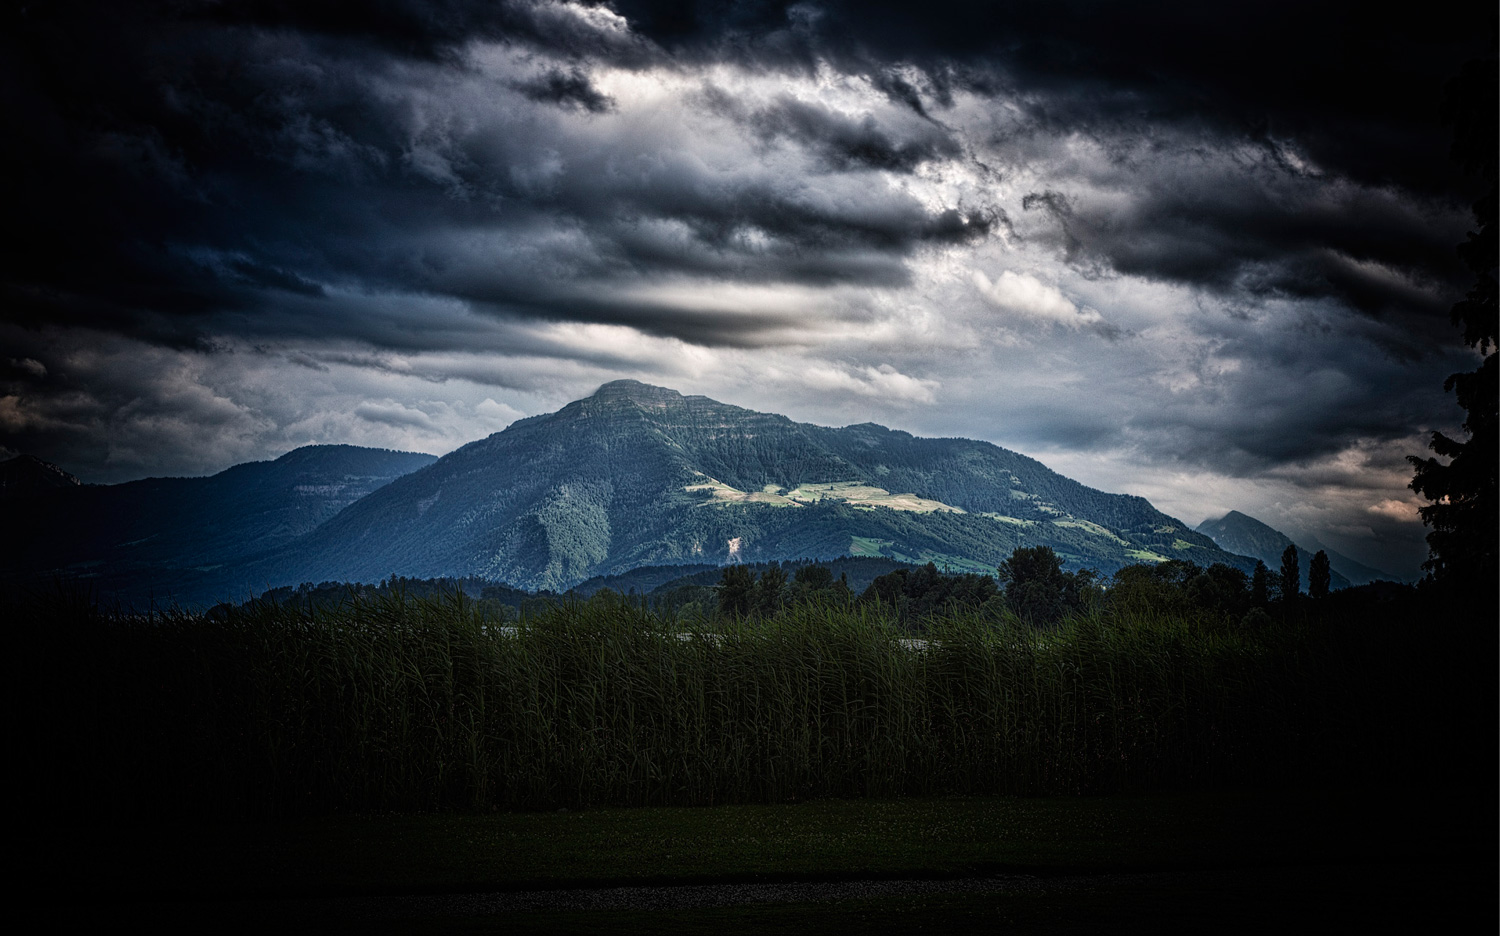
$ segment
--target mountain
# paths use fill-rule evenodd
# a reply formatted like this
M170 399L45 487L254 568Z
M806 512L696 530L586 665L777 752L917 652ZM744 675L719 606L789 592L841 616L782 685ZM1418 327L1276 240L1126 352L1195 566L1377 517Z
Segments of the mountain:
M1198 526L1197 531L1210 537L1222 548L1265 561L1273 572L1279 569L1282 552L1293 542L1288 536L1256 519L1237 511L1231 511L1222 518L1206 520ZM1314 539L1305 544L1297 544L1302 580L1306 586L1312 554L1321 549L1327 553L1332 571L1332 588L1339 589L1379 580L1398 581L1397 577L1354 561L1324 546Z
M1341 574L1350 581L1352 585L1363 585L1378 581L1395 582L1405 581L1402 577L1361 563L1323 544L1314 537L1309 537L1305 540L1308 549L1313 551L1322 550L1329 556L1331 567L1335 573Z
M11 574L55 573L93 577L106 592L137 598L148 592L177 594L198 584L221 589L222 570L280 547L313 530L345 507L404 474L435 462L432 455L339 445L316 445L297 449L273 461L245 463L205 478L154 478L115 485L71 485L25 499L8 499L0 510L11 533L3 542L4 569Z
M867 555L989 573L1019 545L1051 545L1071 568L1091 567L1107 574L1129 563L1179 558L1251 567L1139 497L1103 493L1061 476L1032 459L984 442L919 437L873 424L828 429L628 380L605 384L594 395L546 415L529 417L381 487L284 549L244 569L243 582L259 585L322 580L374 581L392 573L420 577L479 576L529 588L561 591L594 577L617 575L642 566Z
M0 462L0 500L25 497L56 489L81 486L80 480L57 466L30 455L23 454Z

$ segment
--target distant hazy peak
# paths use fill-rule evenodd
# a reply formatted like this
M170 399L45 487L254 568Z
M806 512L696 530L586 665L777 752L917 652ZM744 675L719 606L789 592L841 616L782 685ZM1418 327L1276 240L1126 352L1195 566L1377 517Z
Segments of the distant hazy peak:
M1264 537L1272 541L1284 541L1277 549L1282 549L1286 543L1293 542L1288 536L1256 518L1236 510L1231 510L1221 517L1206 519L1194 529L1217 540L1221 536L1245 536Z
M1305 567L1311 555L1320 550L1326 552L1333 570L1335 587L1342 587L1340 580L1356 585L1379 580L1399 580L1397 576L1364 564L1339 553L1313 538L1305 538L1305 543L1297 543L1280 531L1241 512L1232 510L1219 519L1207 519L1196 530L1208 536L1224 549L1261 559L1274 568L1286 545L1297 545L1299 552L1299 559Z

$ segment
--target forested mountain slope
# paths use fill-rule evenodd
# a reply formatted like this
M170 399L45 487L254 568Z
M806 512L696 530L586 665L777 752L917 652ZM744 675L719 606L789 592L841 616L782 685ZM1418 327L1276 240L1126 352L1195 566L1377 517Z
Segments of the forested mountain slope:
M554 413L524 419L371 493L277 555L246 570L257 581L374 580L394 572L414 576L482 576L529 588L562 590L595 576L616 574L644 565L875 555L966 570L991 571L1019 545L1052 545L1072 568L1091 567L1107 573L1129 563L1174 558L1250 566L1138 497L1102 493L1054 473L1035 460L980 441L920 438L872 424L829 429L632 381L616 381Z
M116 485L69 485L0 503L8 532L3 541L4 572L13 575L49 573L94 579L108 593L169 595L199 581L212 588L226 569L274 550L315 529L340 510L401 475L436 461L432 455L339 445L316 445L297 449L273 461L245 463L203 478L152 478Z

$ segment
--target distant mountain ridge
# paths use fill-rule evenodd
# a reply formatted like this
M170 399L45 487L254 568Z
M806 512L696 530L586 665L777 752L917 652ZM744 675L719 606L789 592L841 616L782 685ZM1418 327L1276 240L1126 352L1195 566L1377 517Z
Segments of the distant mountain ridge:
M1260 559L1273 569L1277 569L1286 546L1295 544L1291 538L1261 521L1237 511L1231 511L1222 518L1206 520L1198 526L1197 531L1210 537L1224 549ZM1333 575L1332 587L1338 589L1380 580L1399 581L1398 577L1362 564L1330 549L1314 539L1306 544L1296 544L1305 588L1311 557L1316 551L1323 550L1328 555Z
M528 588L561 591L593 578L620 574L641 566L867 555L989 573L1018 546L1046 544L1059 551L1070 568L1093 567L1107 574L1129 563L1179 558L1251 568L1253 562L1227 552L1139 497L1102 493L1053 472L1035 460L981 441L921 438L870 423L829 429L633 381L615 381L553 413L530 417L380 488L283 550L246 569L247 582L373 581L393 572L417 577L480 576Z
M1355 586L1367 584L1378 581L1395 582L1408 581L1404 577L1361 563L1327 546L1314 537L1304 537L1306 548L1313 551L1322 550L1329 556L1331 567L1335 573L1343 575ZM1299 550L1305 547L1299 544Z
M1038 461L983 441L916 437L871 423L833 429L632 381L615 381L555 412L530 417L442 457L344 446L308 446L271 461L239 465L208 478L151 479L110 486L82 485L0 503L11 536L4 541L4 576L57 575L86 578L115 596L205 605L300 583L375 582L390 576L489 580L527 589L555 591L615 579L629 588L674 578L670 566L708 573L726 563L863 557L991 574L1018 546L1051 545L1072 569L1093 568L1107 575L1128 564L1179 559L1251 569L1255 563L1159 511L1142 497L1103 493L1053 472Z
M204 478L152 478L115 485L67 485L26 499L4 501L3 513L10 533L0 546L6 573L51 573L93 579L107 591L128 596L185 594L224 587L223 569L273 551L314 529L342 509L403 474L436 461L435 456L345 445L317 445L299 448L272 461L244 463Z
M57 466L28 454L23 454L0 462L0 500L16 498L57 489L81 486L81 480Z

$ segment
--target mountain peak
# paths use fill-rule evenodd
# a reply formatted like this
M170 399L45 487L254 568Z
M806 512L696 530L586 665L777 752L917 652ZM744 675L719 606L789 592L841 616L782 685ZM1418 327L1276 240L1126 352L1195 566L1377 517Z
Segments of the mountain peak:
M604 383L590 398L601 402L622 401L656 404L679 401L683 399L682 394L668 388L651 385L632 379L621 379Z
M1278 561L1283 550L1294 543L1288 536L1253 517L1236 510L1231 510L1219 519L1207 519L1197 527L1197 531L1208 536L1225 549L1273 563Z

